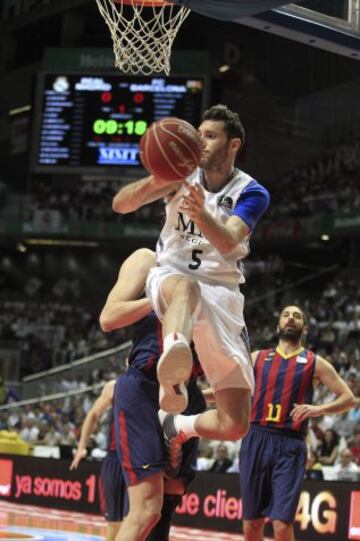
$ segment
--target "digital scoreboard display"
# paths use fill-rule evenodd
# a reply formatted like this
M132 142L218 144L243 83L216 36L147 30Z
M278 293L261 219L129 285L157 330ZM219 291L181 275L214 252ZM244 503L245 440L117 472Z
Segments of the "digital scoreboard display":
M120 166L140 166L139 145L140 139L152 122L165 117L173 116L181 118L195 126L199 124L203 108L204 94L204 79L200 77L130 77L113 74L107 75L63 74L44 73L40 78L36 103L40 104L35 116L35 147L33 169L38 172L70 172L95 170L99 173L106 168L112 168Z

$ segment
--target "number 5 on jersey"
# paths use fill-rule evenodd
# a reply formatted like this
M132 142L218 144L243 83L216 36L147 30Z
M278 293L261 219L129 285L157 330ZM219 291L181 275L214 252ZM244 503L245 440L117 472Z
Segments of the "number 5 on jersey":
M194 249L192 252L192 260L193 262L188 265L188 269L189 268L192 270L196 270L200 267L201 263L201 259L198 256L203 253L203 250Z

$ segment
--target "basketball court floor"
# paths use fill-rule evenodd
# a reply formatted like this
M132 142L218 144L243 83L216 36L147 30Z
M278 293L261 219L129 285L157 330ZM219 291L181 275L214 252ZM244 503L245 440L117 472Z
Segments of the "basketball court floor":
M15 541L25 540L38 541L99 541L104 539L105 531L105 522L100 516L28 506L21 505L0 501L0 540ZM170 541L243 541L243 535L179 527L172 527Z

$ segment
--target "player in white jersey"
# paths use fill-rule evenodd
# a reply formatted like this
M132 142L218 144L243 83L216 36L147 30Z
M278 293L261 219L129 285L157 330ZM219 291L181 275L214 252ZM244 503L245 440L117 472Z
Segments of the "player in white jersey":
M204 184L204 172L198 167L166 205L166 220L157 245L157 260L160 265L169 265L204 282L235 286L245 282L241 261L249 252L249 241L248 236L240 240L232 252L225 256L211 243L191 219L187 217L186 213L179 212L183 197L187 194L189 185L195 186ZM239 198L248 185L255 181L250 176L235 168L231 177L226 185L219 191L212 193L206 190L204 192L207 211L219 221L224 226L232 213L234 204Z
M269 196L266 190L248 175L235 168L236 157L243 145L245 134L238 115L223 105L217 105L205 112L199 130L203 146L201 168L183 183L170 184L152 175L121 189L114 198L113 209L121 213L133 212L143 205L164 197L177 190L166 206L166 221L157 246L157 266L150 271L147 283L147 292L159 317L163 322L163 352L158 365L158 378L161 385L160 406L167 412L181 412L186 407L187 399L184 383L188 378L193 364L189 344L193 338L206 377L215 391L217 408L196 416L171 416L173 431L172 441L198 436L210 439L240 439L249 428L250 400L253 384L253 376L243 314L244 299L238 285L244 282L241 261L249 252L249 238L257 222L268 206Z

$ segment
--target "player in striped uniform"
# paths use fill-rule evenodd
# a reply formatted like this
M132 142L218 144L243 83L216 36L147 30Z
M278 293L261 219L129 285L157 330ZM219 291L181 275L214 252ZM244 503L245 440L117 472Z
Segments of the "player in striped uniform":
M108 331L134 323L133 345L129 354L127 372L117 379L114 402L117 450L129 496L129 513L124 520L116 540L129 539L140 541L168 541L171 517L187 486L194 477L198 440L193 438L184 445L181 464L177 463L171 472L174 479L164 479L167 470L162 429L158 416L158 404L159 388L156 369L162 350L162 326L152 309L149 299L141 298L150 266L154 265L154 253L149 250L143 249L134 253L123 263L116 283L110 293L100 316L100 323L103 330ZM204 411L206 405L201 391L197 388L196 379L202 371L199 363L195 360L187 387L189 399L187 414L196 414Z
M116 212L127 213L177 190L166 206L166 219L157 247L157 266L151 270L147 282L147 293L159 318L163 321L163 350L157 370L160 385L160 405L165 411L177 413L185 409L187 402L185 383L191 373L192 359L190 343L193 338L207 380L215 390L217 409L197 416L178 416L167 423L165 432L171 440L182 434L186 437L199 436L216 439L238 439L248 431L250 414L250 400L253 387L253 378L243 313L244 298L238 286L245 281L241 261L249 252L249 238L257 223L269 204L269 195L266 189L247 174L235 167L235 160L244 143L245 132L238 116L223 105L217 105L205 112L199 130L203 148L201 166L186 182L170 183L152 176L123 187L114 197L113 208Z
M262 350L252 353L255 376L255 391L252 404L250 430L242 442L240 453L240 479L243 510L245 541L264 541L263 530L266 516L273 521L275 541L294 541L293 524L304 476L307 453L305 438L309 418L323 415L344 412L354 407L356 400L351 390L328 361L301 346L307 330L306 318L303 311L297 306L287 306L281 312L278 324L279 343L276 348ZM333 401L320 405L312 405L313 387L318 381L328 387L336 397Z
M100 479L100 499L101 509L107 522L106 535L106 541L114 541L119 530L127 507L127 498L126 487L122 472L122 469L116 453L115 426L112 406L115 386L115 379L105 384L100 395L88 412L82 426L79 442L74 458L70 467L71 470L76 469L82 459L86 457L87 453L87 446L91 435L97 426L100 417L109 409L109 427L107 447L107 454L102 463Z

